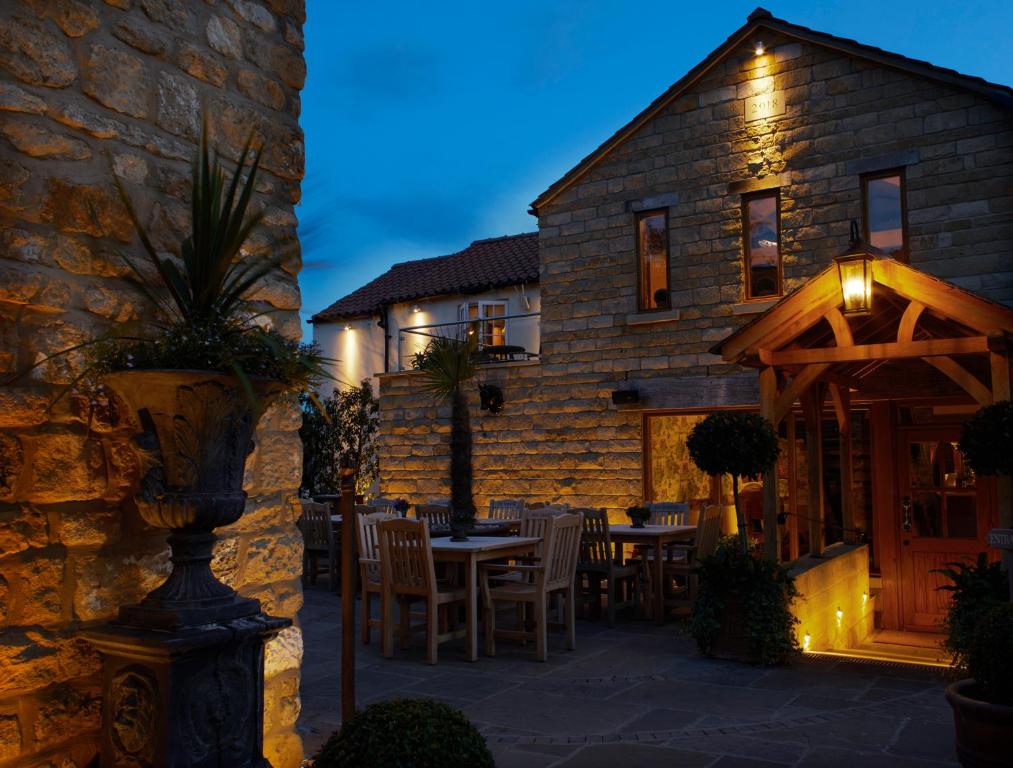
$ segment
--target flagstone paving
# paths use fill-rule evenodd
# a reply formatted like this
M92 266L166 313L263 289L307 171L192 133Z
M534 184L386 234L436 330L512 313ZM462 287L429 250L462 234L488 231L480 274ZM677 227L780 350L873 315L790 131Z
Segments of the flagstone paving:
M672 622L662 627L630 620L610 630L602 622L580 621L576 651L565 651L561 636L550 636L550 660L541 664L533 659L533 647L499 642L496 657L466 662L462 641L440 645L438 666L426 665L421 639L389 661L381 657L378 642L356 646L357 698L359 706L393 697L425 697L446 701L464 712L485 736L500 768L601 768L673 766L727 768L794 766L801 768L913 768L917 766L955 766L951 712L943 696L944 671L828 658L804 657L788 668L767 669L700 657L682 622ZM307 588L301 616L305 647L302 675L302 713L298 724L308 756L314 754L340 723L340 599L323 588Z

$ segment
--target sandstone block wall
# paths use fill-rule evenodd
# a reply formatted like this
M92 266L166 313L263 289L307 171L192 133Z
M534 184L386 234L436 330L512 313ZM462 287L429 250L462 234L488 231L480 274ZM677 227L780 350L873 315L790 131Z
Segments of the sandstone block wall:
M744 310L741 187L751 183L780 185L785 291L790 291L827 266L848 244L850 219L861 219L861 173L905 165L911 264L997 301L1013 303L1013 110L969 91L872 64L837 51L765 35L769 54L758 59L749 45L735 52L565 191L539 210L542 362L533 370L486 374L505 388L507 405L500 416L476 418L476 487L480 499L499 492L530 497L571 495L581 502L618 509L643 496L640 413L615 410L607 398L617 388L638 388L645 410L757 403L756 374L730 368L707 350L753 316ZM446 420L410 375L381 378L382 439L381 484L385 494L446 496ZM634 210L668 207L672 306L678 317L646 324L636 309L637 280ZM785 94L786 114L768 120L744 121L744 99L777 90Z
M303 0L9 0L0 6L0 378L109 324L143 318L143 303L121 278L127 273L120 254L140 255L139 243L111 182L111 172L121 176L159 247L176 253L189 221L187 181L204 109L214 145L233 161L251 128L266 144L258 190L267 221L250 248L252 254L296 233L294 212L304 165L299 94L305 75L302 53ZM138 599L168 572L165 535L144 525L128 498L135 471L124 414L76 395L49 406L58 386L70 380L68 360L45 363L28 379L0 389L0 765L82 767L96 755L100 710L99 657L75 635L80 628L112 618L120 604ZM231 529L222 531L214 566L221 577L244 593L261 598L268 612L293 618L301 603L301 539L293 523L298 513L290 502L300 480L299 413L294 403L282 403L264 417L247 471L248 513ZM270 644L267 651L266 750L276 768L298 766L303 752L293 726L299 710L300 631L295 627ZM298 252L294 252L280 272L266 280L256 295L283 333L299 334Z

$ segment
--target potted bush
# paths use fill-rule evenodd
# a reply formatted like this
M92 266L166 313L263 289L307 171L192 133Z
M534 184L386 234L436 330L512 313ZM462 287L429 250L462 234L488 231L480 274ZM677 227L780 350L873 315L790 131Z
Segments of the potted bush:
M115 180L147 256L145 270L124 256L133 275L131 282L147 301L147 313L141 331L120 327L82 346L87 364L75 383L95 391L110 390L126 403L139 429L134 441L140 450L141 478L136 500L141 517L152 526L170 529L173 569L166 581L136 605L120 608L123 622L172 629L258 614L260 601L241 597L215 578L210 568L215 528L237 521L245 509L244 467L260 415L280 394L308 389L323 376L322 359L314 348L294 342L265 326L262 312L247 299L252 288L279 264L279 259L240 253L263 214L251 206L261 149L251 152L252 133L229 182L219 157L209 151L206 123L192 171L191 232L180 245L180 259L158 251L145 231L123 185Z
M493 768L494 761L483 737L462 713L443 703L424 699L396 699L373 704L358 712L335 732L314 759L314 768L387 768L391 766L413 766L417 768Z
M714 554L701 560L698 569L699 588L689 628L703 654L767 665L784 664L799 650L794 629L798 621L791 610L791 603L798 594L793 578L784 566L762 557L760 547L753 547L743 554L735 538L723 537Z
M647 507L641 506L630 506L626 512L628 517L630 518L632 527L637 528L643 528L650 516L650 511Z
M986 553L980 553L974 563L960 562L949 563L947 568L934 570L950 580L950 584L938 588L951 593L951 600L943 626L947 635L944 646L952 655L954 669L967 673L968 656L975 629L992 607L1010 600L1009 581L1000 564L988 561Z
M1010 765L1011 741L1013 734L1013 603L994 604L984 615L974 631L965 657L969 678L955 682L947 688L946 697L954 712L957 754L962 765L977 768L997 768Z

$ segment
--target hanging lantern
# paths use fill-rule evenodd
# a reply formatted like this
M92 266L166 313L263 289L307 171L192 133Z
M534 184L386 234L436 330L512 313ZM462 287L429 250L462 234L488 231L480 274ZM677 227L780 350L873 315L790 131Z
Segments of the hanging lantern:
M842 312L846 316L856 316L870 314L872 304L872 264L876 249L863 242L859 237L857 221L852 220L851 225L851 241L846 252L835 258L841 289L844 307Z

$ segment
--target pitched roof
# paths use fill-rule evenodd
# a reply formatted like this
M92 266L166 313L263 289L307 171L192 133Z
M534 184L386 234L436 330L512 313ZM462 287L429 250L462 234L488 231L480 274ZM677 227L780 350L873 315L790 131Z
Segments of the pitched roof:
M448 255L399 263L377 278L337 301L311 318L313 323L374 314L386 305L445 294L472 293L504 286L535 282L539 280L538 232L473 241L465 250Z
M1007 107L1013 107L1013 88L968 75L921 60L914 59L853 40L818 31L777 18L764 8L757 8L749 16L746 24L738 29L723 43L629 122L610 137L540 195L531 205L531 213L538 216L538 210L588 172L602 159L693 85L730 52L747 41L761 29L767 29L791 38L827 47L889 67L979 93Z

